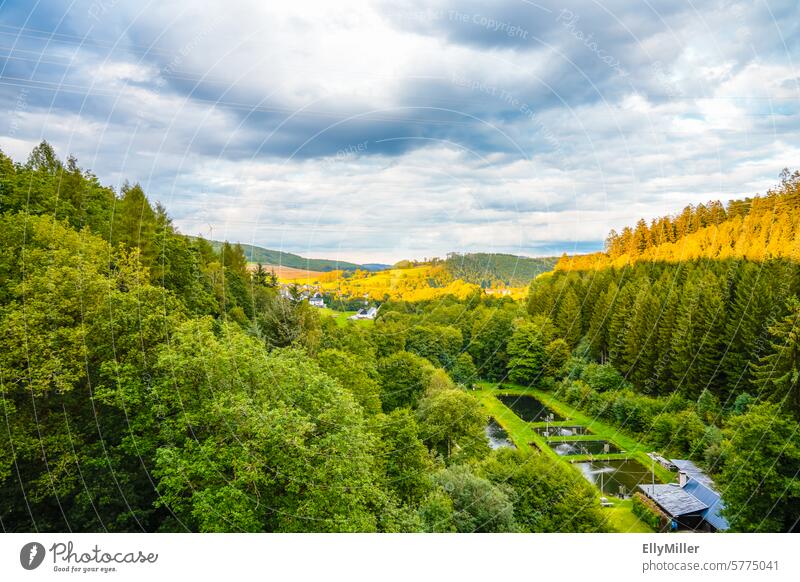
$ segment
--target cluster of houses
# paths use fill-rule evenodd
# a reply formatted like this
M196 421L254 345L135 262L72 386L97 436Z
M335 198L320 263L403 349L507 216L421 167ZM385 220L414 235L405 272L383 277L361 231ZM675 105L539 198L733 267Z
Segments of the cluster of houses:
M724 531L729 529L729 523L721 514L724 505L712 479L691 461L678 459L668 460L654 454L649 454L652 459L668 469L678 471L679 478L678 483L660 484L640 484L639 488L643 494L654 502L672 521L674 529L680 529L698 531Z
M308 301L309 305L319 308L325 308L326 304L323 296L319 290L308 285L293 289L287 285L282 285L279 292L282 298L294 301ZM364 307L356 313L348 318L352 320L375 320L378 310L376 307Z
M319 291L307 285L298 288L298 291L292 292L292 288L287 285L282 285L280 288L280 294L284 299L302 301L307 300L310 305L315 307L322 308L326 307L324 298L319 292Z

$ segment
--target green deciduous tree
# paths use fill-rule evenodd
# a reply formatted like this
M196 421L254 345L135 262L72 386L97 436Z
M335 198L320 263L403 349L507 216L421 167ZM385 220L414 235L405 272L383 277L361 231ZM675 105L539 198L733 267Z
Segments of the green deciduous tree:
M453 459L468 459L477 457L489 451L484 431L488 417L479 402L469 394L455 387L429 391L420 401L418 415L424 441L435 451L449 461Z
M515 531L517 527L514 518L513 504L506 487L493 484L488 480L474 474L468 467L455 464L436 476L436 481L444 490L452 502L454 512L452 520L456 531L464 533L479 532L508 532Z
M378 371L381 381L381 399L384 411L388 412L403 406L416 407L418 400L429 384L435 369L429 361L409 352L401 351L393 354L378 361Z
M800 483L797 477L800 472L800 434L797 423L773 404L753 405L746 413L731 418L727 428L724 446L724 463L720 477L726 507L724 511L733 531L746 532L784 532L797 530L800 518Z

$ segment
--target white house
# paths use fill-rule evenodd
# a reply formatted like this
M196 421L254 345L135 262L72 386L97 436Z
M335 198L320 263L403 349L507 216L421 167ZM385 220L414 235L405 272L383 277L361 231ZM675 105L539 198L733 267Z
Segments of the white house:
M373 320L376 318L378 310L376 307L371 307L368 309L361 309L355 314L349 317L349 319L354 320Z

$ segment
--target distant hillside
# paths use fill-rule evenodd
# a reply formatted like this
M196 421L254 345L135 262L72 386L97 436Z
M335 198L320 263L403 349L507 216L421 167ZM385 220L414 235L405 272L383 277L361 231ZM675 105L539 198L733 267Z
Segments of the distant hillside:
M326 272L336 270L354 271L358 269L370 271L379 271L389 268L390 265L371 263L362 265L348 262L325 259L313 259L286 252L268 249L258 246L240 243L248 262L258 263L295 268L304 270ZM210 241L215 251L219 251L223 243L219 241Z
M425 301L447 296L453 296L463 299L478 290L478 286L453 277L442 264L434 265L428 263L406 268L394 268L371 274L363 272L326 281L321 279L304 281L312 284L316 284L323 290L344 297L368 297L374 300L390 299L409 301Z
M461 279L466 282L475 284L485 288L495 286L499 283L509 287L527 286L537 275L552 270L558 259L554 257L532 258L506 254L474 253L463 254L455 253L449 253L445 262L445 266L455 279Z
M597 270L631 265L640 262L664 262L677 263L699 259L744 259L757 262L773 259L800 260L800 172L783 171L779 185L765 194L727 202L713 201L695 206L688 206L679 214L652 219L649 224L643 218L633 227L625 227L621 232L611 231L607 239L605 252L570 257L565 255L558 262L556 269L566 271Z

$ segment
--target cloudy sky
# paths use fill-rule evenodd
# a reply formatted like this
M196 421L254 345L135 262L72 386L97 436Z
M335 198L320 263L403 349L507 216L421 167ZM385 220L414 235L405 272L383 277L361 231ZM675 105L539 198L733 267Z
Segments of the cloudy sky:
M141 183L151 198L164 203L182 232L257 244L317 257L384 262L464 251L509 252L532 256L599 249L609 228L676 211L687 204L764 192L784 167L800 168L800 9L796 0L558 0L459 0L392 0L171 2L140 0L0 1L0 149L21 160L41 138L50 141L62 156L73 154L105 183L118 188L125 180Z

